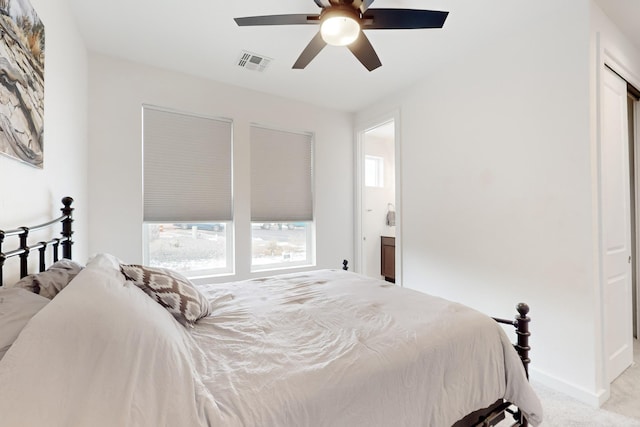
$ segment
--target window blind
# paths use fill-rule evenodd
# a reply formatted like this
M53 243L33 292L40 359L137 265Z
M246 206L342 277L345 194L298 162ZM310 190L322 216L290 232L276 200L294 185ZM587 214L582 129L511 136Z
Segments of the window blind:
M187 222L192 221L211 222L232 220L232 123L226 120L209 118L166 110L149 106L143 106L144 220L150 222Z
M269 129L252 125L250 133L251 167L251 220L257 222L282 222L309 221L313 220L312 185L312 136L308 134L302 134Z

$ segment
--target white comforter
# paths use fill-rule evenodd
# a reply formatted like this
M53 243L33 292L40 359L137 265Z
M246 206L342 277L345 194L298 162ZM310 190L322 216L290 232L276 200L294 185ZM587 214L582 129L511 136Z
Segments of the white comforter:
M100 257L88 266L61 292L30 321L0 362L0 427L53 427L194 426L207 425L208 420L225 420L201 382L190 355L191 341L181 325L162 307L133 285L125 286L124 278L108 257Z
M541 405L527 382L520 361L500 327L493 320L464 306L346 272L330 270L210 286L206 289L214 305L213 313L191 330L184 329L167 312L135 287L127 286L117 270L105 262L94 262L34 317L0 363L0 426L424 426L448 426L468 413L503 397L520 406L535 426L541 421Z

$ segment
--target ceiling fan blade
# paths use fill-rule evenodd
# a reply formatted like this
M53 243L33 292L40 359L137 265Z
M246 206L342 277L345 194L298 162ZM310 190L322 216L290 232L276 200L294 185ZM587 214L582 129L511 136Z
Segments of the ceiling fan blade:
M310 42L306 47L298 58L292 68L295 69L304 69L318 54L326 45L326 43L323 39L319 31L314 38Z
M369 8L374 1L375 0L362 0L362 4L360 6L360 11L363 13L365 13Z
M332 4L328 1L330 0L314 0L318 7L323 8L330 7L331 5Z
M357 40L348 46L349 49L364 66L371 72L382 65L380 60L369 40L362 30Z
M410 29L433 28L442 28L444 24L449 12L425 10L407 9L369 9L363 15L363 29Z
M286 15L278 15L258 16L235 18L234 19L238 26L252 26L275 25L289 25L312 24L320 24L320 15L298 14L288 14Z

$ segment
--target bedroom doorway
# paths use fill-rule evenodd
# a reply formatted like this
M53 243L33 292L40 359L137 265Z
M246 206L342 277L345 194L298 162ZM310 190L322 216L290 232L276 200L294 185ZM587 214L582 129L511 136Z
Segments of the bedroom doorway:
M401 270L399 237L400 217L398 211L399 202L398 191L398 178L396 172L398 160L398 151L396 122L395 117L390 117L366 126L362 126L357 135L357 172L356 183L357 187L356 232L356 271L366 276L383 279L395 283L400 283Z

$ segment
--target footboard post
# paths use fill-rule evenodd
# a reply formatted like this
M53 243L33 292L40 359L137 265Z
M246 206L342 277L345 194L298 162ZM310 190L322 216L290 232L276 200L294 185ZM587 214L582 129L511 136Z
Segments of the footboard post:
M64 206L61 210L66 217L62 222L63 229L61 233L64 239L62 244L63 248L63 258L72 259L72 243L73 245L72 236L73 233L72 228L72 213L74 209L71 206L73 198L69 197L65 197L61 200Z
M529 325L530 319L527 315L530 309L528 305L524 303L519 303L517 309L519 316L516 316L516 328L517 342L515 346L524 366L527 378L529 377L528 366L530 362L529 355L530 348L529 343L529 338L530 334L529 329Z

